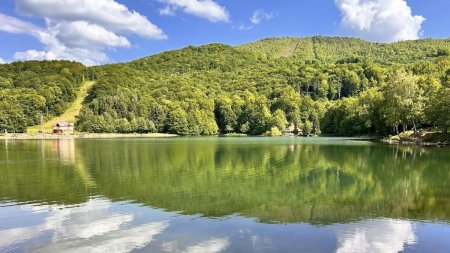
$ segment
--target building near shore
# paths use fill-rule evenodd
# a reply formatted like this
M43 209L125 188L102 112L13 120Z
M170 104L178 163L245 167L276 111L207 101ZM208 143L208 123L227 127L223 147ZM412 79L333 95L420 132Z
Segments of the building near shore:
M73 123L69 123L65 121L62 121L58 122L52 126L53 130L52 133L55 134L73 134L74 130L74 125Z

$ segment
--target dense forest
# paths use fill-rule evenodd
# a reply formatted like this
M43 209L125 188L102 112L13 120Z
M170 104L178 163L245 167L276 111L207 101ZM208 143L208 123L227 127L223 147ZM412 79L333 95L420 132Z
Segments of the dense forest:
M10 132L24 132L27 126L35 125L39 124L41 119L46 120L58 115L62 114L76 97L76 91L84 78L86 69L83 64L65 61L31 61L27 62L16 62L9 64L0 64L0 131L6 130Z
M415 130L424 127L433 127L446 132L450 125L450 52L450 40L436 40L432 39L385 44L381 43L372 43L357 39L320 37L294 38L266 39L237 47L215 44L170 51L126 63L85 68L79 64L66 62L27 62L0 65L0 128L20 132L25 130L26 126L35 125L41 112L46 117L61 114L74 97L74 93L84 79L96 80L95 84L86 98L76 126L79 132L165 132L186 135L208 135L233 132L257 135L266 133L275 134L292 123L302 135L316 134L353 135L373 134L386 135L409 129Z

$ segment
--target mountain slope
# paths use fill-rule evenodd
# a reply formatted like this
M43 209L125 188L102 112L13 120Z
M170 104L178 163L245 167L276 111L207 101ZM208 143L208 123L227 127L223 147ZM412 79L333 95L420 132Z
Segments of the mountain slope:
M375 62L383 64L402 63L409 63L420 60L429 60L441 56L448 56L450 52L450 40L436 39L430 39L410 41L405 41L394 43L373 43L359 39L352 38L330 37L323 37L317 36L308 38L269 38L239 46L238 48L261 54L262 53L275 57L295 57L304 60L317 60L330 63L351 58L370 59Z
M62 115L54 117L55 118L50 119L44 123L42 127L42 131L46 133L52 133L52 126L58 122L62 121L71 122L71 123L76 122L78 116L82 106L82 104L87 95L89 91L95 83L95 81L86 81L81 84L79 91L76 94L76 99L67 109ZM36 125L34 126L28 127L27 132L31 134L36 133L41 130L41 125Z
M432 111L443 112L442 108L431 108L432 101L439 101L439 97L447 98L447 87L450 83L450 73L449 40L423 40L384 44L346 38L314 37L310 38L293 38L267 39L236 47L219 44L213 44L197 47L191 46L146 57L131 62L86 68L80 65L57 62L38 62L6 64L0 67L0 92L0 129L9 129L13 126L16 132L39 123L38 115L43 112L49 119L62 114L76 98L81 100L84 95L76 95L82 80L88 78L96 82L89 91L80 110L76 130L88 132L165 132L190 135L209 135L221 132L236 132L252 134L261 134L273 128L284 129L288 123L292 123L305 134L317 134L321 132L352 135L373 132L384 134L398 128L400 124L407 128L418 125L445 127L445 120L430 117ZM396 98L407 94L412 88L419 99L407 98L387 104L387 98ZM412 110L399 112L397 108L406 108L417 103L420 105L414 115L408 115ZM395 94L388 94L385 86L406 85L400 89L390 88ZM388 120L386 115L393 115L398 118Z
M15 62L8 64L0 64L0 130L11 132L24 132L28 126L37 125L40 121L40 115L42 115L47 119L52 118L63 113L76 98L76 94L87 73L86 67L79 63L66 61L28 61L26 62Z
M420 94L428 94L422 101L429 101L434 91L444 84L450 64L447 48L448 40L428 40L390 44L371 43L356 39L315 37L304 39L289 38L281 39L269 39L238 47L215 44L196 47L192 46L147 57L127 63L95 67L99 77L80 114L78 130L90 132L163 132L192 135L207 135L230 131L252 134L262 134L273 127L284 128L288 122L292 122L305 134L319 134L324 118L324 132L350 135L372 132L387 133L392 129L382 112L389 109L395 112L395 108L385 108L383 88L387 83L397 83L393 77L399 69L405 69L404 78L414 80L414 85L420 85ZM405 116L394 121L409 124L411 117ZM422 110L420 124L429 124ZM324 117L331 107L333 112ZM395 65L400 62L409 63Z

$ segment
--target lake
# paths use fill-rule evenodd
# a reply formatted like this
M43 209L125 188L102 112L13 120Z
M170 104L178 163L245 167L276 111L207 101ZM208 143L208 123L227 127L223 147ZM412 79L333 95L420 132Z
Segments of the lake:
M277 138L254 137L234 138L207 137L153 139L51 140L0 140L0 252L279 252L450 252L450 148L386 145L358 139L285 137Z

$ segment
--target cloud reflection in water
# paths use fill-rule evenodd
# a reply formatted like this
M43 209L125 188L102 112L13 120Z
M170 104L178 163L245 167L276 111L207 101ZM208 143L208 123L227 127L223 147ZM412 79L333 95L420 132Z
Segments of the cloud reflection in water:
M24 227L2 230L0 232L0 249L7 249L19 244L47 234L51 234L51 244L41 248L39 246L28 250L39 252L128 252L143 247L152 241L154 236L164 231L169 225L168 221L155 222L134 226L130 224L134 219L134 214L122 213L111 210L112 204L110 201L101 199L92 199L81 205L69 208L65 208L57 205L41 206L22 206L21 209L27 209L35 213L43 213L48 212L49 216L45 219L43 223L32 227Z
M208 240L204 241L192 246L188 246L185 250L179 250L178 245L177 241L166 242L162 244L162 249L167 252L174 253L217 253L227 249L230 244L229 240L226 236L225 238L212 238Z
M336 235L338 243L337 253L365 252L382 253L392 253L399 252L404 250L405 245L413 245L417 242L412 223L408 221L389 219L373 219L350 224L340 225L336 230Z
M252 224L248 227L227 230L222 222L208 228L209 233L199 237L199 232L193 227L191 222L187 222L185 226L180 226L180 220L172 222L172 230L169 235L175 231L175 239L166 241L167 235L163 233L169 225L168 221L147 222L140 225L133 211L119 211L111 201L103 199L92 199L82 205L66 208L62 206L41 206L25 205L21 206L22 211L45 216L39 225L0 230L0 250L14 250L25 246L24 251L39 252L128 252L148 246L155 250L176 253L195 253L200 252L215 253L227 250L246 249L250 252L273 251L280 251L294 248L307 249L311 246L315 249L321 249L331 252L377 252L390 253L403 251L409 246L415 245L417 240L412 222L392 219L372 219L352 223L326 226L322 227L321 231L328 231L332 237L324 237L325 233L318 233L316 226L304 224L293 224L289 226L282 226L275 224ZM268 233L267 226L275 226L276 233ZM192 232L192 237L180 239L179 234L187 235ZM296 238L291 237L297 233L302 236ZM190 217L178 217L183 220ZM153 241L158 234L158 241ZM316 240L320 245L313 244Z

